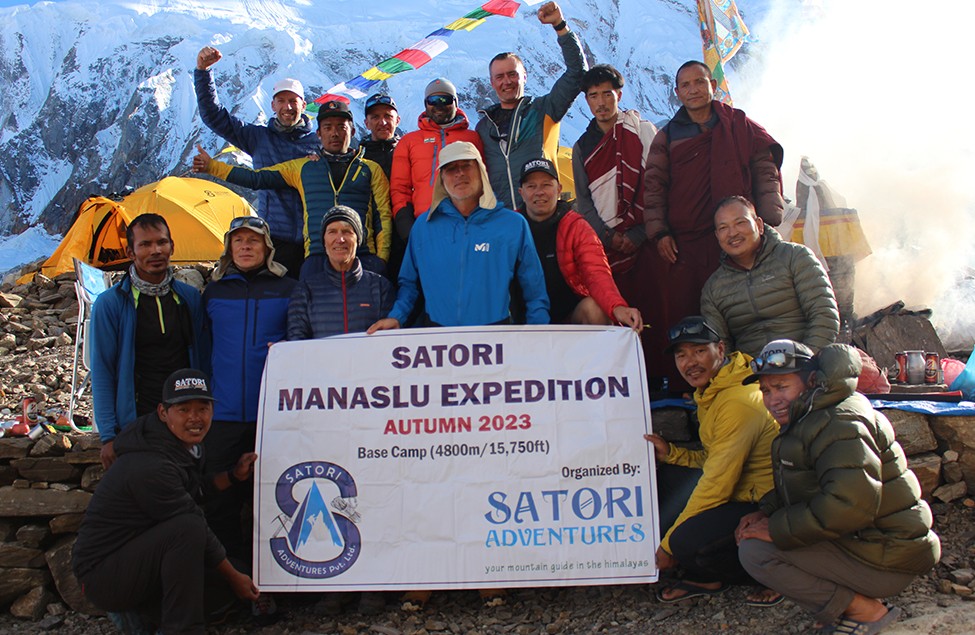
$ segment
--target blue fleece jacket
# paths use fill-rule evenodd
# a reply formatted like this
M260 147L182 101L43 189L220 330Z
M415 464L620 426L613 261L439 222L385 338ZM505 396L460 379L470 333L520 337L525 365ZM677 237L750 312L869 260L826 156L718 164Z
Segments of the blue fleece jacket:
M113 440L119 431L136 419L135 367L136 306L130 278L127 274L122 280L107 291L99 295L92 309L90 326L92 395L95 424L103 443ZM203 320L201 294L190 285L174 280L171 287L179 302L187 305L193 328L193 343L189 349L190 364L194 368L209 372L209 365L201 354L201 348L206 348L202 330Z
M528 225L523 216L499 204L492 209L476 208L466 219L449 200L445 199L433 210L419 216L411 232L399 278L399 293L389 316L403 324L415 305L422 287L426 311L432 321L443 326L466 326L494 324L510 318L510 283L517 277L527 306L527 324L549 324L549 302L542 269Z

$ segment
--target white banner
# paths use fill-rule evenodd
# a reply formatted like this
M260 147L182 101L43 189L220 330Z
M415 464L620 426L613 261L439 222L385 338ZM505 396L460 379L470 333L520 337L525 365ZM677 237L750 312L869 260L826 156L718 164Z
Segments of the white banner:
M619 327L546 326L412 329L274 344L267 360L258 423L256 480L255 581L264 591L414 590L637 583L657 581L653 552L659 543L652 448L641 436L651 430L643 355L635 332Z

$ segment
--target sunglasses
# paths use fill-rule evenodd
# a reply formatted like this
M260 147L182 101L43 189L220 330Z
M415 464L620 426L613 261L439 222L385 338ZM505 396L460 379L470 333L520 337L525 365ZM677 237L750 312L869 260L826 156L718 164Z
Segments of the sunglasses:
M777 352L761 355L751 361L750 365L753 373L758 374L767 369L791 369L800 370L802 364L811 360L811 357L804 355L795 355L784 352Z
M449 106L454 103L455 99L452 95L438 94L428 96L425 100L425 103L430 106L439 107Z
M386 105L395 108L395 104L393 100L390 96L377 94L370 97L365 104L365 111L376 105Z
M241 216L239 217L235 217L230 223L230 231L245 227L264 231L268 230L268 223L262 218L254 216Z
M714 336L716 341L721 339L715 330L702 320L694 322L679 324L669 329L668 334L669 341L673 341L679 338L687 336L700 336L706 332L710 332Z

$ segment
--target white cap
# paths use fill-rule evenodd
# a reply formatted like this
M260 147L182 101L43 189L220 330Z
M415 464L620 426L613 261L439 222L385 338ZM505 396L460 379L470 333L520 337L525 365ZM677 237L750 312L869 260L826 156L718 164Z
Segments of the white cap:
M304 90L302 85L297 79L287 78L279 81L273 86L272 98L282 91L289 91L295 93L304 100Z

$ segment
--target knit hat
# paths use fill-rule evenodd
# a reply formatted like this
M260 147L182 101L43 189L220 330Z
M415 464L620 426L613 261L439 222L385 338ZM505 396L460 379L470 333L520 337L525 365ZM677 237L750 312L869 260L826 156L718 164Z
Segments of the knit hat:
M361 221L358 212L348 206L340 205L336 205L328 210L324 215L321 222L320 229L322 237L324 237L325 230L330 223L337 221L342 221L346 222L352 226L357 238L357 245L363 245L363 231Z
M232 263L231 244L231 235L237 231L248 230L264 236L266 246L268 250L265 265L270 272L280 278L287 274L287 267L274 261L275 249L269 231L269 226L265 220L257 216L241 216L233 219L228 230L224 235L224 249L211 276L211 281L218 281L224 276Z
M460 160L475 160L479 167L483 191L478 203L481 208L492 209L499 205L490 183L482 157L476 146L469 142L461 141L455 141L446 145L440 152L438 166L431 204L429 209L431 214L443 200L450 197L443 183L442 168L449 163Z
M786 339L780 339L769 342L755 359L750 363L753 374L743 380L742 384L750 384L756 382L763 375L779 375L795 373L812 369L814 353L809 347L801 343Z
M455 101L457 98L457 92L455 87L452 82L445 78L437 78L428 84L425 90L424 98L426 98L433 94L448 94L454 97Z

